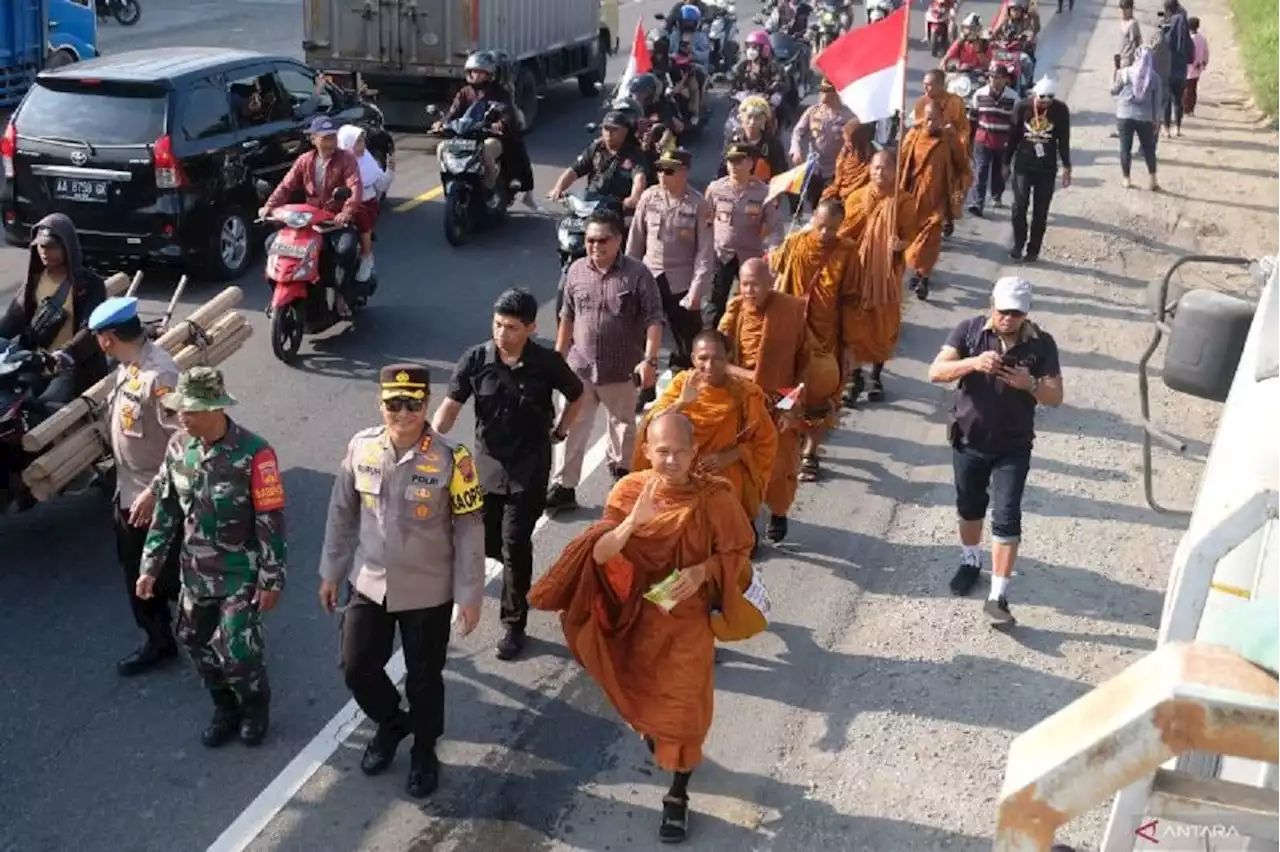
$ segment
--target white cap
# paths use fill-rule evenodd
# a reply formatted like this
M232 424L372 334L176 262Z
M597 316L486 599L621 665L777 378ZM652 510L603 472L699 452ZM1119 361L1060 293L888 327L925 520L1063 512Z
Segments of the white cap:
M1030 282L1015 276L1008 276L1000 279L995 283L992 293L992 300L993 308L997 311L1015 311L1025 314L1030 312L1032 298L1032 286Z
M1033 95L1040 97L1052 97L1056 95L1056 83L1050 76L1044 75L1035 85L1033 89Z

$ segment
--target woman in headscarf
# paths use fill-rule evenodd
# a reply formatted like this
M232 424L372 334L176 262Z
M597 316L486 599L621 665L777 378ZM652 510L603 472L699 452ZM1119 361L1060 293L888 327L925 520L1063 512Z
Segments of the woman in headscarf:
M776 134L776 123L772 108L766 98L754 95L743 100L738 108L739 127L728 141L728 145L740 144L753 153L756 162L754 176L767 183L772 177L787 170L785 151ZM723 162L716 177L727 176L727 168Z
M341 149L351 152L358 160L362 185L362 203L354 224L359 232L361 255L356 275L356 281L367 281L372 274L374 261L372 247L373 229L379 214L381 199L389 188L394 178L394 154L388 154L387 169L383 169L367 149L365 131L356 125L345 125L338 131L338 144Z
M1139 47L1132 65L1116 68L1110 92L1116 97L1116 115L1123 188L1131 188L1130 174L1133 142L1136 135L1149 177L1149 186L1152 191L1159 190L1156 153L1163 82L1155 70L1153 54L1145 47Z

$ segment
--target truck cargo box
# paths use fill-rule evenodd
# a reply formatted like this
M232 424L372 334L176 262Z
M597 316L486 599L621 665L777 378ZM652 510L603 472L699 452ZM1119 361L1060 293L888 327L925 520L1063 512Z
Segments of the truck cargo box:
M37 74L43 66L46 41L46 16L43 0L0 0L0 111L7 113L15 109Z

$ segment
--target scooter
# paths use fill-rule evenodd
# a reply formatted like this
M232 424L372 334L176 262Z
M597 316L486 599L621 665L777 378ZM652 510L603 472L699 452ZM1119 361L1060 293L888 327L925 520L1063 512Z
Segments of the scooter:
M562 202L568 211L557 226L557 249L560 261L561 273L557 294L556 313L558 318L563 305L565 277L571 264L587 255L585 237L586 219L598 211L611 210L623 217L624 211L621 202L614 197L589 192L583 198L570 194L563 197Z
M1032 84L1034 73L1034 61L1024 48L1021 42L1005 40L991 43L992 65L997 65L1005 69L1014 83L1015 90L1020 97L1025 96Z
M492 191L485 188L484 141L497 136L489 127L499 107L493 103L481 110L484 101L478 101L461 116L445 124L440 133L443 138L438 147L437 154L445 201L443 220L446 240L453 247L460 247L471 234L494 226L503 220L513 201L512 195L501 174ZM427 113L434 121L439 115L439 107L432 105L427 108Z
M958 35L956 20L957 2L946 3L939 0L934 0L930 4L926 13L926 33L932 58L945 55L949 45L953 43Z
M707 5L714 15L708 28L708 36L711 43L711 71L716 72L728 72L738 63L740 51L736 10L735 4L726 0L707 0Z
M828 47L848 29L850 24L848 13L838 0L823 0L817 5L816 14L810 21L810 40L816 53L820 53Z
M30 507L34 502L21 479L25 456L22 447L23 437L37 420L31 405L47 386L55 365L51 356L44 352L28 349L18 340L0 339L0 513L14 500L18 500L20 509Z
M95 0L95 9L97 17L100 21L105 21L112 17L123 26L132 26L137 24L141 16L141 9L139 0Z
M365 282L354 282L356 239L354 228L335 224L336 214L306 203L284 205L271 211L270 216L255 221L280 228L268 238L265 277L274 289L267 312L270 319L271 346L274 355L284 363L292 363L298 352L304 335L314 335L326 331L342 319L336 309L336 297L350 278L353 282L351 295L346 297L353 319L377 288L376 276ZM334 202L344 203L352 196L349 189L340 186L333 195ZM261 195L270 189L265 181L259 181L257 188ZM352 243L341 252L338 243L348 239Z
M953 67L946 72L945 87L947 91L967 101L976 90L982 86L985 75L983 69L977 68L967 68L961 69Z

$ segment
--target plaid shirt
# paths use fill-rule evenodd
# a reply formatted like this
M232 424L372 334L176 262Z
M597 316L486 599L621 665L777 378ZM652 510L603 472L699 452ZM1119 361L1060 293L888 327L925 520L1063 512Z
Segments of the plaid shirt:
M614 384L629 381L636 366L643 360L647 329L664 323L661 297L655 278L643 263L619 253L613 266L602 272L593 266L589 258L582 258L574 262L567 271L561 317L573 321L573 339L567 360L576 373L596 385Z

